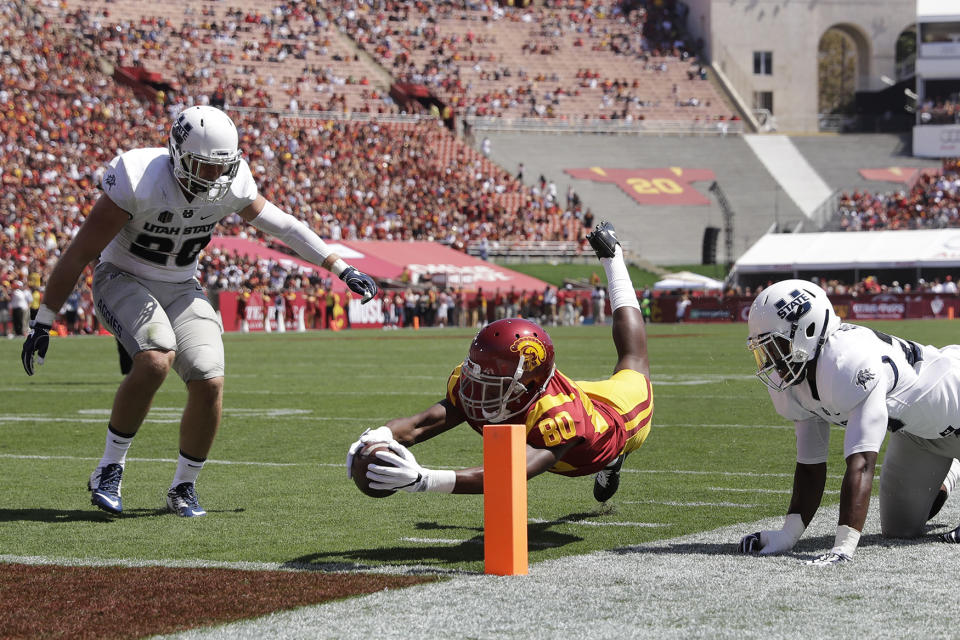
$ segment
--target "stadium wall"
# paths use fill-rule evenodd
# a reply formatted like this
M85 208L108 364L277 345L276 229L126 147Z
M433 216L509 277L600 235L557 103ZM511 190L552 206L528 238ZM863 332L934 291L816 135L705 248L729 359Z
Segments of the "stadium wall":
M707 57L723 74L745 104L757 107L753 94L760 92L772 92L773 129L807 134L819 130L818 105L818 49L821 38L831 28L840 29L852 38L857 47L858 69L856 92L880 91L887 87L880 77L898 78L895 56L897 39L904 30L917 22L916 0L836 0L802 3L783 0L686 0L689 10L686 27L695 38L702 39ZM771 73L754 73L754 52L772 52Z

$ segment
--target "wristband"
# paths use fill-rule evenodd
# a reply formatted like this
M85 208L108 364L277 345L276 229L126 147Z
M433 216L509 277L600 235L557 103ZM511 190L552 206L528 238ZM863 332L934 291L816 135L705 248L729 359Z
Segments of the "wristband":
M846 525L838 525L837 530L834 547L831 551L852 558L854 554L861 536L861 532Z
M50 309L45 304L41 304L34 319L33 324L42 325L49 327L52 326L56 317L56 313Z
M801 515L797 513L789 513L786 517L782 530L791 537L794 543L799 540L805 530L806 527L803 523Z
M347 263L341 258L337 256L337 258L327 269L335 275L341 277L343 273L348 267Z
M456 472L452 470L431 470L423 469L425 484L423 491L446 493L452 493L456 483Z

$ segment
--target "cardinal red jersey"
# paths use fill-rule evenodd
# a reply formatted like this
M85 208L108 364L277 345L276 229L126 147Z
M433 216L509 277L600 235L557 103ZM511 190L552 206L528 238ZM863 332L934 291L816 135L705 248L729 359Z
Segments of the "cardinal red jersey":
M649 431L653 409L653 397L650 382L644 375L632 370L621 370L606 380L592 382L572 380L557 370L540 397L521 415L515 416L506 422L524 422L526 429L526 443L535 448L550 448L575 439L581 439L548 471L569 476L589 475L598 471L624 451L631 451L641 446ZM459 406L459 387L462 369L459 365L451 374L447 387L447 400L455 406ZM468 424L481 435L483 424L468 420Z

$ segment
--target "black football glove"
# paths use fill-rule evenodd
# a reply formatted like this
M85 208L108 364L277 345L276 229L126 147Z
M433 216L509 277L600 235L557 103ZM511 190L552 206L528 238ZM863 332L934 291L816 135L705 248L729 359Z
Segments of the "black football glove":
M36 365L42 365L49 345L49 332L52 325L42 324L35 321L31 323L31 330L26 339L23 345L21 356L23 365L25 370L28 375L34 375L34 359L36 355Z
M375 297L378 292L378 287L374 280L369 276L351 266L346 268L340 275L339 278L346 283L350 290L357 294L362 296L361 303L366 303Z

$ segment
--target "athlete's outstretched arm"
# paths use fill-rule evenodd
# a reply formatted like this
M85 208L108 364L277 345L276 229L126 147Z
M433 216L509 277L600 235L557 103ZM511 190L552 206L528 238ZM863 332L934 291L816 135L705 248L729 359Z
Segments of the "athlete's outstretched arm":
M411 446L440 434L464 422L466 418L461 411L446 399L443 399L422 412L412 416L394 419L387 422L385 426L390 429L395 440L407 446Z
M86 265L94 260L130 219L130 215L116 204L105 194L102 193L76 235L57 262L47 282L43 299L43 304L56 314L69 296Z
M374 489L401 490L412 492L421 492L426 491L465 494L483 494L484 467L476 467L456 471L448 470L435 470L424 468L418 463L410 450L393 440L389 444L390 452L377 452L376 456L383 461L385 465L370 465L367 476L371 480L370 487ZM579 441L573 440L548 449L539 449L527 445L527 465L526 474L528 479L540 474L552 467L566 452Z
M24 342L21 352L21 361L27 375L34 375L36 365L43 365L49 346L49 334L58 312L72 291L84 268L99 255L102 250L117 234L131 217L105 195L101 195L75 237L57 262L48 280L42 303L30 325L31 329Z
M527 444L526 451L526 476L528 480L546 471L562 458L563 454L577 442L573 441L556 447L545 449L534 448ZM483 485L484 467L475 467L455 471L456 482L452 493L463 494L478 494L483 493Z
M365 303L375 297L378 291L378 287L372 278L349 265L338 255L331 250L322 239L305 224L293 216L283 211L259 194L254 201L237 214L253 226L285 242L303 258L337 275L355 293L361 296L361 302Z

